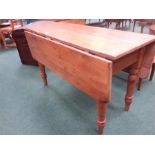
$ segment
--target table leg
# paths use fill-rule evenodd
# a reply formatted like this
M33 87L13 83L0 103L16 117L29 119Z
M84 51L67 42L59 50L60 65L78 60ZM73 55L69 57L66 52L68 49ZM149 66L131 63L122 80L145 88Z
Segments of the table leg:
M127 88L127 93L125 97L125 111L128 111L130 106L132 102L134 90L136 82L138 71L136 68L133 68L129 74Z
M152 81L155 69L155 63L153 63L152 66L150 78L149 80Z
M97 108L98 114L97 119L98 133L101 134L103 133L106 122L106 114L108 102L106 101L97 101Z
M133 65L132 66L128 77L127 92L125 98L125 111L128 111L132 102L134 90L138 76L138 72L139 73L143 58L144 53L143 50L143 48L140 52L139 58L137 62L138 63L136 63Z
M135 23L136 25L136 20L134 20L133 23L133 31L134 33Z
M38 62L39 70L40 70L40 74L44 82L44 85L47 86L48 85L46 71L45 70L45 66L42 64Z

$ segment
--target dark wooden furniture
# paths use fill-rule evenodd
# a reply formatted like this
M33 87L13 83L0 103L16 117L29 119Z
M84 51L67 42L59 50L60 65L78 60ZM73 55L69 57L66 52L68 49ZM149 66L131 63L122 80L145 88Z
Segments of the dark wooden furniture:
M108 29L75 24L65 23L50 22L46 21L40 21L32 24L26 28L25 32L27 40L33 56L38 62L41 76L43 79L45 85L47 85L47 76L45 72L45 67L47 67L61 76L72 84L79 89L87 94L91 97L96 100L98 114L97 117L98 132L101 134L105 126L106 121L106 117L107 105L111 98L112 75L120 71L129 66L131 67L128 79L127 90L125 98L125 111L128 111L133 99L133 95L136 82L141 65L144 59L145 59L144 54L148 54L148 50L155 50L155 36L115 30Z
M16 29L12 32L12 36L15 41L16 45L16 47L17 47L21 62L23 63L21 64L32 65L38 65L37 61L32 57L27 41L25 35L24 31L24 27L19 27L21 28Z
M25 36L24 29L29 25L25 25L27 26L16 28L18 29L13 30L12 35L12 36L15 41L18 51L22 64L31 65L36 65L34 66L38 65L37 61L32 57L27 41ZM52 19L47 21L62 22L72 23L79 24L83 24L81 25L85 24L85 19Z

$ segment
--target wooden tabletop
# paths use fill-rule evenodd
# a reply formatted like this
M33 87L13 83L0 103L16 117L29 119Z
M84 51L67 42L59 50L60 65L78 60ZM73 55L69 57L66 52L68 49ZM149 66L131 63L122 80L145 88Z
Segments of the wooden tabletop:
M85 25L81 25L68 23L60 23L49 21L40 21L27 25L29 26L25 26L26 31L30 31L48 38L56 40L65 44L94 54L108 59L111 60L115 60L136 50L149 44L153 42L155 42L155 36L146 34L143 34L132 32L123 31L104 28L94 27Z

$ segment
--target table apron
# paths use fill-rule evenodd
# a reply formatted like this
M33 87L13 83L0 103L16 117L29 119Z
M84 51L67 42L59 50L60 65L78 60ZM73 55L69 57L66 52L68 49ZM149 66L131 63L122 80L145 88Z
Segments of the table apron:
M116 60L117 61L113 61L112 72L113 75L122 70L125 69L138 61L140 53L140 52L142 49L142 48L138 50L136 50L136 51L129 54Z

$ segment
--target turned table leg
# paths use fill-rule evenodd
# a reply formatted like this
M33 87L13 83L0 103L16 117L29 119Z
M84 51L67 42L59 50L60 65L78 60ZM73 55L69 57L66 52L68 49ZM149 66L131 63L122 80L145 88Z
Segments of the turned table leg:
M106 122L106 114L108 102L104 101L97 101L97 110L98 114L97 115L97 119L98 133L101 134L103 133Z
M136 83L138 71L136 68L133 68L129 74L127 88L127 92L125 98L125 111L128 111L131 103L132 103L133 96L134 90Z
M143 53L144 55L143 48L140 52L139 58L137 62L138 63L133 64L130 71L128 78L127 91L125 98L125 111L128 111L132 102L133 98L134 89L135 87L138 76L142 62L143 58Z
M40 74L44 82L44 85L47 86L48 85L46 72L45 71L45 66L42 64L38 62L39 70L40 70Z
M152 81L155 69L155 63L153 63L152 66L150 77L150 79L148 80Z

